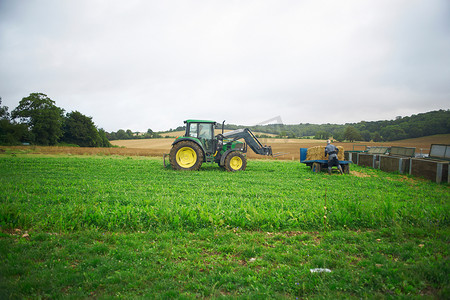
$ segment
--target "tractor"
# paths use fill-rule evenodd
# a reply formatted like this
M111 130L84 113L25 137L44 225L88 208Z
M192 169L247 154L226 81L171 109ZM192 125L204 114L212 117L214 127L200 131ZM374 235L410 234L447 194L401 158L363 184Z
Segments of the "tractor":
M169 153L164 155L164 165L166 165L165 158L168 154L171 167L176 170L199 170L203 163L216 163L221 167L231 172L245 170L247 163L247 159L245 155L248 146L256 153L262 155L272 156L272 150L270 146L263 146L252 132L248 128L240 129L224 133L224 121L222 124L222 133L214 135L214 129L218 127L218 123L214 121L204 120L194 120L190 119L185 121L186 129L184 136L176 138ZM237 141L242 138L246 142Z

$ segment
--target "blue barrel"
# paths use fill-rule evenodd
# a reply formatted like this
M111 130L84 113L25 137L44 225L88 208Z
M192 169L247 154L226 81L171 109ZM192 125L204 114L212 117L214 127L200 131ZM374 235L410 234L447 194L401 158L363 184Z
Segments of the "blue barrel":
M306 148L300 148L300 162L301 162L306 160L307 152L308 149Z

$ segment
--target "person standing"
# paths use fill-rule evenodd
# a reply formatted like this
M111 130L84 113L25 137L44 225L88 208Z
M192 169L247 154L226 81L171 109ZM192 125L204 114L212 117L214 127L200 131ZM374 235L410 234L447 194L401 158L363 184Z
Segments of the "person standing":
M331 176L331 171L333 166L337 166L338 170L339 170L340 174L343 174L343 171L341 166L340 166L337 154L339 153L339 149L335 146L333 144L332 145L330 140L327 140L327 145L325 148L325 156L326 158L328 154L328 172Z

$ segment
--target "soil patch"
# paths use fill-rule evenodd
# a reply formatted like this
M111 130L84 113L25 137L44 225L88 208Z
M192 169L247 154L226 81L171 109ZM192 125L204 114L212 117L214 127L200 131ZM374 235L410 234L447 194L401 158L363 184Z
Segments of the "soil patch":
M373 176L365 173L364 173L356 171L350 171L350 174L355 176L358 177L364 178L365 177L371 177Z

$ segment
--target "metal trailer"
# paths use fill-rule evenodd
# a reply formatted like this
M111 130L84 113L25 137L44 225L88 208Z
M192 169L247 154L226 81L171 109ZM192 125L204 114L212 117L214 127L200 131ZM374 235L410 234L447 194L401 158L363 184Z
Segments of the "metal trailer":
M300 148L300 162L305 164L309 167L310 167L312 171L318 173L325 169L328 169L328 160L306 160L307 154L307 148ZM348 174L350 169L350 165L353 161L347 161L343 160L345 161L339 161L340 166L341 166L344 173Z

